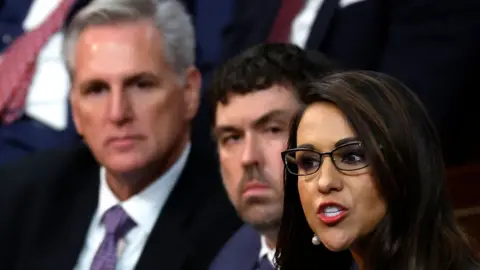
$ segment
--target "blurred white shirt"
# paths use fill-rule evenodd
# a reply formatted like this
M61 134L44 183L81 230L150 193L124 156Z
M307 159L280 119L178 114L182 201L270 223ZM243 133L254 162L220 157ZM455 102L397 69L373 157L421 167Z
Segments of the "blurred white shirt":
M50 38L39 53L36 63L36 70L31 84L29 88L26 103L26 114L31 117L56 130L62 131L67 127L68 119L68 96L70 85L67 70L63 63L62 50L63 33L59 31ZM54 11L61 2L61 0L34 0L23 23L23 27L26 32L35 28L45 21L50 13Z

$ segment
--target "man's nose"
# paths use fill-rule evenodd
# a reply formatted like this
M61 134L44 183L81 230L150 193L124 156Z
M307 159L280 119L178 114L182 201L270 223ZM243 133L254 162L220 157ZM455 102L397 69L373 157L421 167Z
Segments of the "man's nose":
M120 124L131 119L131 101L129 96L127 92L120 88L115 89L111 89L109 96L108 117L110 121L115 123Z
M258 164L262 162L263 161L262 146L260 142L259 144L259 138L256 136L252 134L247 134L245 138L244 151L243 149L242 158L242 165L246 166Z

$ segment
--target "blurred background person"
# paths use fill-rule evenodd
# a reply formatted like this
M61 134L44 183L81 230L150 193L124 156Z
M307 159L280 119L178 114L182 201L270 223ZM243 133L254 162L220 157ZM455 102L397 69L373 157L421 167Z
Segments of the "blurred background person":
M72 121L68 99L68 93L70 86L68 75L62 60L61 50L65 27L77 11L91 2L86 0L52 0L48 1L32 0L4 0L0 5L0 84L2 88L0 99L0 166L12 162L37 151L70 146L79 142L81 138L76 132Z
M221 55L221 51L223 32L232 22L235 11L235 6L236 0L182 0L193 15L197 40L196 49L196 65L202 74L202 88L201 103L197 114L193 122L192 135L192 142L198 142L205 152L216 155L216 145L211 136L211 109L212 105L209 91L210 87L213 70L219 66L222 62Z
M32 0L2 0L0 4L0 60L8 54L6 62L0 62L0 82L4 89L0 99L0 112L2 119L10 118L0 123L0 165L7 164L41 150L67 147L81 140L74 127L71 116L71 109L68 102L68 92L70 88L67 71L62 61L61 48L65 28L77 12L91 2L91 0L52 0L48 1ZM231 20L233 12L233 0L181 0L193 18L193 22L197 32L196 62L205 82L210 77L211 71L220 61L221 32ZM202 106L194 121L193 140L198 141L203 150L213 152L213 147L209 135L208 114L209 103L205 95L202 95ZM10 113L13 109L14 115L9 117Z
M3 193L0 197L0 238L5 243L0 250L1 267L7 269L206 269L223 244L240 227L240 222L224 191L216 162L190 142L190 123L198 109L201 75L194 65L194 50L195 42L192 25L189 17L179 2L172 0L97 0L78 13L67 30L64 46L64 53L72 85L70 96L73 119L78 133L82 135L87 146L41 153L0 170Z
M375 70L394 76L403 82L417 94L427 107L436 126L440 129L447 160L451 164L457 164L473 159L479 160L477 154L480 144L473 146L470 142L480 135L477 131L471 130L471 124L480 113L470 91L480 69L480 1L474 0L402 0L267 0L263 1L245 0L236 2L233 22L224 32L223 56L226 60L249 47L262 42L290 42L306 49L318 50L342 67L349 69Z

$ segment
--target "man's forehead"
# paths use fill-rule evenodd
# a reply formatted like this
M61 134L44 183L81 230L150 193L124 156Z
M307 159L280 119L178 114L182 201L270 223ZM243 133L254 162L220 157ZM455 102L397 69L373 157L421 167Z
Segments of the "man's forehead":
M161 36L155 28L150 23L142 21L136 21L110 25L111 24L89 26L80 33L75 48L75 54L76 62L80 61L87 56L102 56L111 57L111 54L128 54L133 55L138 51L147 51L151 53L161 45Z
M228 92L226 96L226 102L217 102L216 111L232 111L245 109L245 105L248 104L250 108L262 108L267 105L276 106L289 106L298 103L296 96L291 88L279 85L274 85L268 88L260 90L252 90L251 92L243 93L239 93L232 91Z
M80 32L79 36L79 40L82 40L86 43L91 43L95 41L105 39L110 40L116 38L120 39L120 40L125 38L125 35L135 35L137 36L132 38L136 39L140 36L147 38L147 39L155 37L160 34L151 21L147 20L136 20L134 21L128 21L116 23L108 24L91 25L85 28Z
M163 68L161 44L161 37L151 38L156 32L150 22L138 21L136 22L128 22L117 25L103 25L88 27L81 35L75 50L75 66L73 73L76 82L85 82L93 80L124 80L135 76L138 74L157 74L159 68ZM106 31L114 29L116 31Z
M216 116L216 126L233 125L233 126L244 127L250 126L270 120L290 121L290 119L298 109L300 105L294 98L285 102L275 102L255 103L257 102L250 103L238 104L238 106L233 106L230 103L226 104L217 103Z
M243 108L242 110L238 110L220 109L217 106L217 123L221 123L224 122L228 124L230 122L242 122L249 123L266 117L273 118L285 116L294 113L295 108L291 106L287 107L283 106L274 106L270 104L266 104L262 107L256 107L252 106Z

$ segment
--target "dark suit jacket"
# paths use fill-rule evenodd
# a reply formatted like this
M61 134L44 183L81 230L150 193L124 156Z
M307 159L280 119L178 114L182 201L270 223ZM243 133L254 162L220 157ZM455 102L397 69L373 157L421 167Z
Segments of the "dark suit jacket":
M244 225L239 229L225 245L210 266L209 270L251 270L256 269L259 254L261 246L260 236L250 225Z
M480 18L480 0L367 0L350 5L345 8L339 8L339 0L324 0L312 28L307 44L307 49L318 49L343 67L350 69L363 69L380 71L394 76L413 89L425 103L437 125L448 124L448 128L454 130L461 118L447 119L447 115L456 109L457 104L464 109L465 105L457 103L461 91L471 90L470 82L474 82L480 68ZM282 1L274 0L243 0L237 2L235 22L224 32L223 57L228 58L251 46L265 41L270 31Z
M211 130L211 111L212 105L210 99L210 95L208 90L213 69L219 65L221 58L222 34L224 30L231 22L233 18L234 5L237 0L182 0L188 9L193 17L196 35L196 59L195 63L202 74L202 80L201 103L197 114L193 122L192 136L192 140L202 146L204 150L216 156L216 144L212 141Z
M73 269L84 243L85 237L98 202L99 182L99 166L85 146L76 149L60 152L39 153L13 166L0 170L1 187L0 192L0 269L19 270L56 270ZM179 270L189 269L196 270L206 269L220 248L241 224L223 189L215 163L192 147L186 166L177 184L170 195L150 235L136 268L138 270L158 269Z

